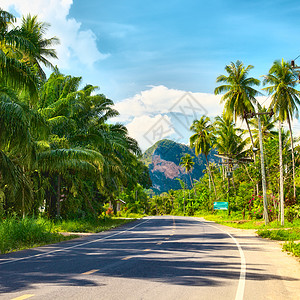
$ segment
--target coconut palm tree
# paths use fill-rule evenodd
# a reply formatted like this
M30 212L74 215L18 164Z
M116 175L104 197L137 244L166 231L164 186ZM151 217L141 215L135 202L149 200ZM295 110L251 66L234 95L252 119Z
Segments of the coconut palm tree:
M195 163L194 164L193 158L189 155L191 154L185 154L181 159L180 163L178 164L184 167L185 169L187 174L189 174L189 176L192 188L193 188L193 182L192 184L191 174L190 174L192 170Z
M42 81L46 80L46 75L44 71L41 66L41 63L48 68L54 69L54 67L48 58L57 59L56 49L49 48L55 45L59 44L59 39L55 37L49 38L45 38L45 34L50 26L50 24L43 22L39 22L36 15L32 17L30 14L25 17L23 16L20 30L28 40L33 46L33 51L28 52L23 54L23 61L29 61L36 69L39 76Z
M215 138L214 143L216 148L219 153L231 159L237 159L244 158L247 152L245 148L247 141L243 139L243 133L241 129L235 127L235 125L231 119L226 117L220 118L222 117L217 116L214 125L215 131Z
M245 148L247 141L243 139L243 131L235 126L233 122L230 118L226 117L220 118L222 117L217 116L214 125L214 129L215 138L214 143L216 148L218 152L222 157L222 161L227 161L227 170L232 173L232 166L237 160L245 158L247 152ZM228 196L230 192L230 179L227 175ZM234 186L234 180L232 176L232 181Z
M209 117L205 116L201 116L200 120L195 120L192 124L190 128L190 130L194 132L194 133L190 138L190 146L191 148L195 148L195 153L197 156L203 153L205 157L209 173L209 175L212 181L215 195L216 197L216 189L214 181L210 167L208 159L208 155L212 147L213 139L213 130Z
M263 84L270 86L263 88L272 97L272 101L270 106L278 116L279 122L287 121L288 123L290 133L292 156L293 179L294 193L294 198L296 198L295 173L295 167L294 148L292 130L291 124L291 120L294 116L298 118L298 107L297 107L300 103L300 93L295 87L298 81L298 77L295 71L291 68L290 64L282 59L281 61L275 61L269 71L268 75L263 76L264 78Z
M221 75L217 77L217 83L224 83L216 88L215 88L214 92L217 96L219 94L225 93L221 99L221 103L225 101L224 110L224 116L232 119L237 120L237 118L241 118L246 121L247 126L253 147L254 147L254 143L252 135L247 118L245 117L245 113L251 112L255 111L254 105L256 101L255 97L260 94L254 87L259 86L260 82L259 80L252 77L248 77L249 71L254 68L252 65L245 66L241 61L237 60L236 63L231 62L231 64L226 66L225 69L228 75Z

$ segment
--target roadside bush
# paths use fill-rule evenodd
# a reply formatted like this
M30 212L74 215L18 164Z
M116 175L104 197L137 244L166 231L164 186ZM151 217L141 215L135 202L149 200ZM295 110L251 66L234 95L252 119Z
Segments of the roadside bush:
M257 234L264 238L269 238L273 240L278 240L289 241L296 240L300 239L300 229L296 228L292 228L294 229L284 230L285 229L274 230L260 230L256 233L259 233Z
M292 223L295 219L299 219L300 217L300 205L294 205L286 207L285 212L285 216L288 221Z

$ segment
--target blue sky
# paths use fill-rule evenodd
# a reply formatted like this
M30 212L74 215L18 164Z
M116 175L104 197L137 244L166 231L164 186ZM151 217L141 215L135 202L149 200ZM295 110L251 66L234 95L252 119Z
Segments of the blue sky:
M187 128L181 129L170 110L187 92L205 107L208 115L214 117L222 112L222 107L219 103L220 97L212 95L216 85L215 81L217 76L224 73L224 67L232 61L241 60L247 65L252 64L256 68L249 74L257 78L267 73L274 60L279 59L291 60L300 54L300 21L300 1L266 0L262 1L228 0L193 1L189 0L158 1L118 0L72 0L0 0L0 7L14 12L18 15L30 13L38 15L42 21L47 21L52 25L49 31L50 36L56 35L61 41L61 45L57 48L59 60L55 62L63 73L82 77L83 84L88 83L100 86L100 91L113 100L121 114L117 121L125 122L131 135L138 140L143 149L150 146L149 139L145 139L145 134L163 118L170 127L171 136L166 133L163 137L173 138L179 130L184 137L180 141L186 143L189 135ZM298 121L294 119L294 126L300 128Z
M170 88L182 89L194 92L213 92L216 76L223 72L225 65L238 59L255 66L253 76L259 76L266 73L274 60L283 58L291 59L300 54L300 39L297 40L299 25L300 5L299 1L220 1L216 0L208 1L152 1L146 2L130 0L126 1L75 1L70 11L70 15L82 23L83 28L91 28L98 38L98 45L101 52L110 54L109 58L96 64L99 70L107 70L111 75L122 87L116 95L117 100L131 95L143 89L148 85L164 85Z

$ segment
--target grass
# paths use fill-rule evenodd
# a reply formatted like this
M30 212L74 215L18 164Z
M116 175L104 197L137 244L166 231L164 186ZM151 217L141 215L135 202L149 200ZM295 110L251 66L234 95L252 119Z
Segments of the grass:
M257 234L262 237L264 238L268 238L274 240L287 241L291 241L300 240L300 228L292 228L294 229L290 229L284 230L286 229L270 230L266 229L260 230L257 231Z
M16 217L10 217L5 219L0 220L0 254L2 254L25 249L68 240L78 237L78 235L63 236L60 232L92 232L94 233L111 229L132 221L133 220L112 218L93 220L66 220L54 222L43 218L28 218L20 219Z
M280 225L280 222L276 221L272 221L267 225L264 224L264 220L258 219L260 220L243 220L240 215L235 215L229 216L228 217L227 212L223 212L221 211L214 214L202 214L201 216L208 220L216 222L216 223L236 228L245 229L270 229L279 228L277 229L284 228L300 228L300 219L295 220L293 223L286 221L284 226Z

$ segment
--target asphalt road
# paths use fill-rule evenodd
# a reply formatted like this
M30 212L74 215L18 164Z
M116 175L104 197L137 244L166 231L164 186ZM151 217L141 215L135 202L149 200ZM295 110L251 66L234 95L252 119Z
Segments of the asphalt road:
M265 241L246 231L240 231L195 218L162 216L145 218L126 225L117 229L58 244L22 251L0 256L0 299L154 299L258 299L300 299L300 264L296 260L281 252L277 243Z

